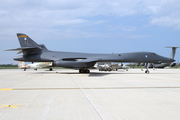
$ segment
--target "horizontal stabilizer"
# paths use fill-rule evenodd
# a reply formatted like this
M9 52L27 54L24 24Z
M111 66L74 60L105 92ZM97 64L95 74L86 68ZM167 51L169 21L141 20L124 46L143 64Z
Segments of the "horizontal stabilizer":
M21 47L23 48L19 48L6 50L4 51L15 51L26 50L39 49L41 48L37 47Z

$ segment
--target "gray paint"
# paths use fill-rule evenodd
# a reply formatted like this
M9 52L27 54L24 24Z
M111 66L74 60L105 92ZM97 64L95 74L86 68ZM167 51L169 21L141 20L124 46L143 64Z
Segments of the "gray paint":
M171 62L166 62L168 63L155 64L150 67L153 68L151 67L159 68L163 68L167 66L169 66L173 63ZM176 53L176 49L179 48L180 48L180 47L173 47L169 46L165 48L172 48L171 54L170 55L170 59L174 59Z
M36 62L53 62L53 66L64 67L72 68L76 68L81 69L93 67L96 62L131 62L138 63L136 62L147 63L161 62L165 63L168 62L172 62L175 60L168 58L164 57L151 52L135 52L129 53L109 54L97 54L87 53L67 52L63 52L51 51L46 48L47 47L42 47L42 45L39 45L26 35L24 34L19 33L17 34L21 47L22 48L12 49L10 50L20 50L24 53L22 54L24 55L16 57L13 59L17 61Z

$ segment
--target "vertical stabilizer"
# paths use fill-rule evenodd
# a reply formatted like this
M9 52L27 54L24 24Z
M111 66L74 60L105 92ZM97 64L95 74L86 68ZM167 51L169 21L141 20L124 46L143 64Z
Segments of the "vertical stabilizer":
M17 33L17 38L18 36L19 42L21 47L38 47L40 46L29 37L25 34L19 33Z
M180 48L180 47L175 47L168 46L165 48L172 48L172 50L170 56L171 59L174 59L176 51L177 48Z

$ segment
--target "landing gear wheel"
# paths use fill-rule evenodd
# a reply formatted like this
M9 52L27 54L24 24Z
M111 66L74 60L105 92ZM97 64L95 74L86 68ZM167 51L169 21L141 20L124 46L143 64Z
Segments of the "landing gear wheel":
M83 69L79 69L79 73L84 73L84 70Z
M90 73L90 70L85 70L85 73Z
M49 68L49 71L52 71L52 68Z
M85 69L87 70L81 69L79 69L79 73L90 73L90 70L89 70Z
M82 69L79 69L79 73L82 73Z
M149 74L150 73L149 70L146 70L145 73Z

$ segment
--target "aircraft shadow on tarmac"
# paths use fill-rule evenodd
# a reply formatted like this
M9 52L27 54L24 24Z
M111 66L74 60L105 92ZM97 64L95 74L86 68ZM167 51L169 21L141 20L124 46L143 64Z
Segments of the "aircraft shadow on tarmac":
M29 74L69 74L76 75L74 74L79 75L84 75L85 77L85 75L89 77L99 77L108 75L117 74L141 74L148 75L143 72L145 71L138 72L140 71L135 72L131 73L133 72L120 72L122 71L118 72L92 72L88 74L84 73L80 73L76 71L72 72L73 71L62 71L54 70L52 71L46 70L43 71L45 72L41 71L36 71L32 73L32 72ZM173 73L169 73L165 71L164 73L162 71L161 73L154 71L153 70L150 74L175 74Z
M79 72L72 72L68 71L70 72L62 71L58 72L60 71L55 71L45 72L47 71L43 72L42 71L40 72L36 72L32 73L32 72L29 74L36 74L37 76L37 74L41 75L45 74L43 75L50 74L55 74L53 75L58 74L56 75L60 74L64 74L77 75L81 76L94 77L100 77L109 75L113 75L118 74L116 75L121 74L145 74L143 73L125 73L121 72L123 73L119 72L115 73L111 72L107 73L107 72L102 73L104 72L92 72L88 74L84 73L80 74Z
M99 77L113 74L122 74L124 73L116 72L118 73L113 73L109 72L111 73L107 73L103 72L105 73L101 72L94 72L88 73L90 74L75 72L77 71L73 72L69 71L69 72L64 71L60 71L52 70L54 71L45 70L44 72L40 71L37 71L29 73L30 74L45 74L43 75L48 74L55 74L53 75L58 74L69 74L76 75L74 74L79 75L85 75L89 77Z
M89 77L99 77L113 74L120 74L118 73L101 73L95 72L91 72L89 75Z

